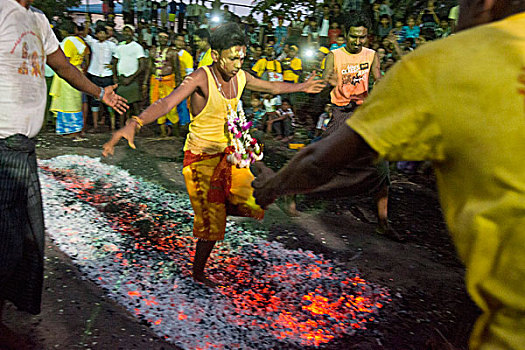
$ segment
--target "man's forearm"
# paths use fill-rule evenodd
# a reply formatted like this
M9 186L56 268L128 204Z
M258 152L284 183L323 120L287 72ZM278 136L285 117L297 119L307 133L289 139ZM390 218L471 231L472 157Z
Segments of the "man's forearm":
M297 92L304 92L305 87L305 83L294 83L276 82L272 82L271 89L269 92L275 95L284 94L294 93Z
M268 186L276 197L291 194L303 193L308 192L329 181L336 173L331 169L326 169L315 163L315 158L316 147L312 146L302 150L283 168L272 178L269 181Z
M366 155L374 155L366 158L372 159L377 155L363 139L348 126L342 125L335 133L328 137L303 149L283 168L263 186L273 195L270 197L278 197L283 195L308 192L330 181L337 173L342 168L348 163Z
M101 90L98 86L94 84L78 69L74 66L70 64L61 66L61 67L55 70L58 75L65 80L72 86L77 89L94 97L98 98L100 94Z

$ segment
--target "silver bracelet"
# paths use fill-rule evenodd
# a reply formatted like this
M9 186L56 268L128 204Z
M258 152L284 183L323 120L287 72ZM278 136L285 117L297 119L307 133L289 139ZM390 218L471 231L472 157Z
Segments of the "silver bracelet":
M101 100L103 99L105 92L105 91L104 87L100 87L101 89L101 93L100 91L99 98L97 99Z

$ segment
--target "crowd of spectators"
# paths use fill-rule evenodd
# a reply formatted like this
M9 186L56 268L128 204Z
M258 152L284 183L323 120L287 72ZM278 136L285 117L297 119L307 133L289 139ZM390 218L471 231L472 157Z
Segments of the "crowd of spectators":
M193 0L188 5L181 1L123 0L121 4L124 26L115 31L114 1L104 1L104 19L91 24L86 14L86 22L77 26L74 33L64 32L70 19L60 19L55 26L57 34L65 40L68 35L75 35L86 43L89 49L83 64L84 71L93 79L94 71L98 71L98 77L106 80L103 85L115 83L128 87L124 93L127 98L133 97L133 113L137 114L150 103L166 94L158 93L154 99L152 89L172 89L180 84L184 77L198 67L212 63L209 41L210 31L222 23L236 21L246 32L248 52L243 69L262 79L300 83L315 70L320 77L324 69L325 56L331 51L346 45L346 19L354 13L365 14L369 19L367 47L377 51L382 75L403 56L429 41L440 39L453 33L458 14L457 6L447 8L440 2L438 12L433 0L422 3L415 13L400 13L392 10L389 0L370 2L351 0L327 0L312 11L300 11L284 16L271 17L269 12L262 12L262 20L257 20L251 15L241 18L229 10L229 6L203 0L200 4ZM279 140L290 142L294 136L294 130L298 129L309 138L314 138L328 121L325 107L329 100L327 92L310 99L298 93L284 96L261 95L246 91L243 97L245 110L258 129ZM83 111L85 115L83 130L99 131L108 126L112 129L125 122L124 118L116 121L111 110L104 113L110 116L109 126L103 115L99 117L98 102L85 100ZM187 106L179 106L177 110L178 118L166 118L159 130L163 136L178 132L178 124L189 123ZM169 75L169 82L164 82Z

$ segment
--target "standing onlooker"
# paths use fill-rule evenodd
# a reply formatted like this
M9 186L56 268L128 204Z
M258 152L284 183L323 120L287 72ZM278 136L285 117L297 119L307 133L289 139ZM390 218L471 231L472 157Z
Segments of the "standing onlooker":
M60 135L67 135L73 137L75 141L82 141L81 134L84 127L84 120L82 110L82 92L73 87L55 73L49 94L52 96L50 111L56 114L56 133ZM66 21L61 26L69 35L62 42L60 46L71 64L81 71L85 56L88 51L86 43L78 36L78 27L71 21Z
M88 78L96 85L104 87L111 86L113 83L112 60L117 46L114 43L107 40L108 36L106 27L102 26L98 26L95 31L96 40L90 36L86 36L85 40L91 49L91 58L88 70ZM99 131L99 114L101 110L101 105L99 100L90 97L90 102L93 121L93 131ZM114 111L108 107L112 129L115 125L115 120ZM105 116L102 115L101 123L105 125Z
M283 25L284 19L282 16L278 16L278 24L274 29L274 37L276 45L279 49L276 48L276 50L277 54L281 54L280 53L284 44L288 37L288 28Z
M146 6L146 0L136 0L137 18L137 23L141 23L146 20L145 14Z
M358 106L362 105L368 95L370 75L376 82L381 79L380 64L375 51L364 47L368 33L368 21L364 18L357 15L350 18L351 23L347 32L347 43L346 47L331 51L327 57L325 70L322 76L334 86L330 94L333 111L333 116L323 136L325 137L334 133L351 117ZM398 240L403 240L396 231L391 228L388 219L388 205L389 171L387 162L381 161L377 165L363 166L358 163L354 164L348 164L346 172L340 174L334 182L319 190L321 192L329 192L333 190L332 186L337 187L343 184L347 194L368 192L374 195L377 209L378 225L377 232Z
M181 83L180 72L180 67L178 55L176 51L168 46L169 35L164 29L158 34L159 44L154 51L150 53L150 70L151 74L150 83L150 100L151 104L167 96ZM160 127L161 137L169 136L168 127L171 126L176 127L179 120L177 110L173 109L164 116L156 120Z
M213 59L211 55L211 47L209 42L210 38L210 32L206 29L198 29L194 35L194 42L197 47L197 52L199 52L198 67L207 66L213 64Z
M142 85L140 79L144 77L147 64L147 60L144 52L144 48L134 40L134 27L128 24L123 27L124 42L117 46L114 54L115 62L113 66L114 78L118 83L117 93L126 99L131 107L126 113L120 115L120 127L124 126L125 119L129 118L131 115L135 115L139 113L138 104L142 99L141 87Z
M337 39L342 33L341 29L339 28L339 24L336 22L332 22L330 25L331 27L328 32L329 41L329 45L325 45L328 46L334 44L335 44Z
M319 44L323 46L325 46L329 44L329 33L328 35L330 28L330 15L329 11L325 11L323 16L320 21L319 36ZM329 7L325 7L326 10Z
M184 78L194 72L194 63L193 58L190 53L185 50L186 44L185 39L183 34L177 34L175 40L175 47L177 51L179 57L179 61L181 77L181 82ZM179 125L183 126L190 123L190 115L188 107L188 100L186 99L177 105L177 112L179 116Z
M16 1L2 1L0 8L0 266L0 331L3 335L10 330L1 322L4 300L9 300L20 310L35 314L40 314L44 269L45 227L35 148L35 139L42 125L46 100L46 84L43 70L46 63L61 77L74 87L84 92L101 99L121 112L125 109L125 104L113 91L114 85L103 90L91 83L78 68L71 65L63 53L46 17L42 12L30 6L32 0L20 0ZM10 349L20 349L20 344L1 344Z
M299 48L295 45L291 45L289 50L288 55L281 63L283 74L283 81L290 83L298 83L301 75L303 71L302 65L302 61L298 56Z
M186 14L186 4L182 1L184 0L180 0L177 7L177 16L178 14L177 20L178 24L177 27L177 32L180 33L183 31L184 27L184 21Z
M161 0L161 1L159 4L160 12L160 16L161 26L165 29L168 22L168 1L166 0Z

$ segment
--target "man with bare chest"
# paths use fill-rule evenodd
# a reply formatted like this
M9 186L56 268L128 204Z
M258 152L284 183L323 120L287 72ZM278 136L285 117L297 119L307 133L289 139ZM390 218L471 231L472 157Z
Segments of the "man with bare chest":
M156 101L169 95L181 82L180 68L178 55L176 51L168 46L168 40L169 36L166 31L161 31L158 35L159 46L152 50L150 57L150 101L152 105ZM168 126L172 125L176 127L179 119L176 107L156 121L160 125L161 137L168 136Z

